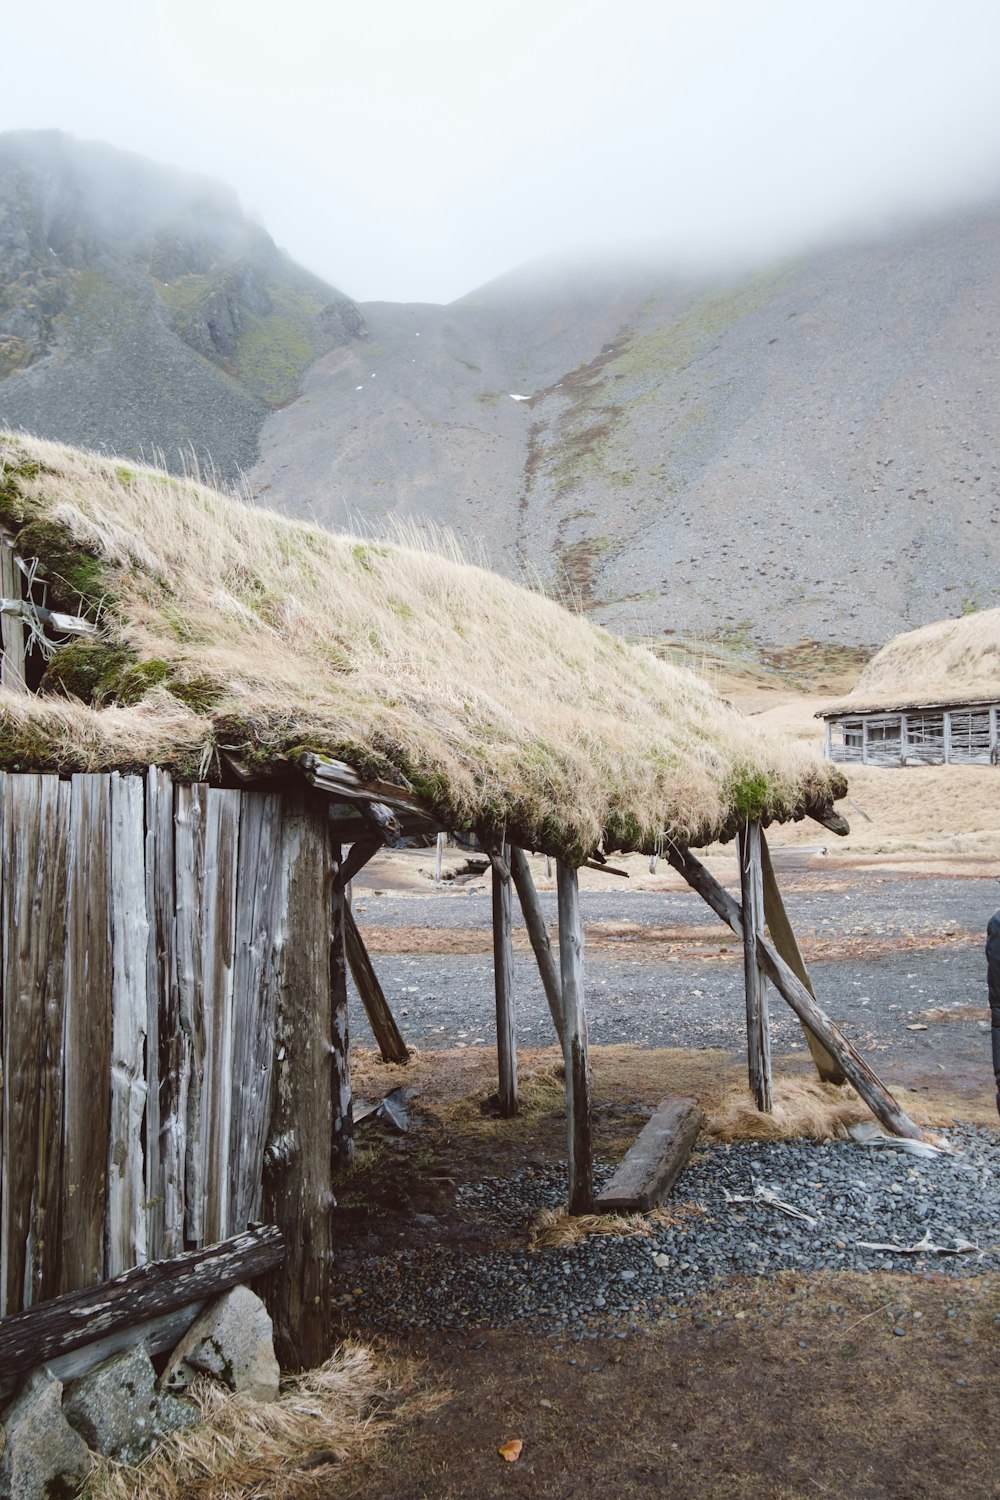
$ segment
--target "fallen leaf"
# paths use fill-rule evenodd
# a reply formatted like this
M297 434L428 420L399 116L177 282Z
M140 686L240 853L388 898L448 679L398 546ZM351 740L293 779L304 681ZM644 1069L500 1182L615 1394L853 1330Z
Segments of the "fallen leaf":
M512 1463L516 1461L520 1457L523 1446L522 1440L518 1439L511 1439L498 1447L498 1453L506 1461Z

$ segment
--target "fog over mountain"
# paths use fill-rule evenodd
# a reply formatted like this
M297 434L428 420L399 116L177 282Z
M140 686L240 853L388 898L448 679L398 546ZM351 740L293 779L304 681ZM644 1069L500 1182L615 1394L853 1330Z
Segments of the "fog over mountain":
M574 593L598 618L626 632L728 635L773 643L813 638L870 644L912 625L997 601L1000 596L1000 461L995 436L1000 407L1000 206L931 221L881 239L824 250L729 280L671 277L640 263L538 267L507 276L449 306L364 304L369 339L323 356L307 374L301 399L267 419L252 483L262 501L336 525L398 517L447 525L499 567Z
M197 462L232 480L256 458L258 429L269 410L296 395L301 373L317 355L357 335L363 324L354 304L280 252L267 233L246 218L233 192L219 183L151 163L145 158L53 131L0 134L0 425L132 456L161 457L171 469Z

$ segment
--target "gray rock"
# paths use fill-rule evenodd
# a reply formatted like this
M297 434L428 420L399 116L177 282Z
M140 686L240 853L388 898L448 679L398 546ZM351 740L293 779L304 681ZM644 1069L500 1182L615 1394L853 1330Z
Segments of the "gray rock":
M21 1392L9 1407L4 1417L0 1458L0 1494L7 1500L66 1500L76 1494L90 1470L92 1459L85 1444L67 1422L62 1411L62 1383L38 1369L30 1376Z
M195 1408L185 1401L157 1390L155 1372L146 1350L139 1345L102 1362L70 1386L63 1403L63 1414L88 1445L102 1455L124 1463L136 1463L171 1433L193 1425L199 1419Z
M263 1303L248 1287L236 1286L209 1305L195 1322L175 1351L162 1378L162 1384L171 1389L183 1388L197 1371L215 1376L237 1392L244 1393L258 1401L273 1401L278 1397L279 1367L274 1353L272 1322Z

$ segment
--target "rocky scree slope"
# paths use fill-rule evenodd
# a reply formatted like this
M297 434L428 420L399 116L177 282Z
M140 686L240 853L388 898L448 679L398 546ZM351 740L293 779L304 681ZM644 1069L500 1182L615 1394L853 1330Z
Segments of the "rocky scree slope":
M350 300L292 262L263 230L244 217L234 193L215 182L172 170L102 144L78 141L61 132L22 132L0 135L0 426L147 460L157 455L174 471L193 461L228 482L255 461L260 426L268 412L295 397L303 371L321 354L364 335L363 316Z
M648 265L546 267L510 275L447 307L372 303L363 308L371 337L325 354L307 374L300 399L266 420L251 485L265 503L340 525L352 519L379 526L388 516L446 524L498 567L574 594L604 622L629 633L785 644L807 639L869 645L923 622L1000 599L1000 461L993 434L1000 405L1000 207L992 206L899 231L881 240L830 248L740 278L683 280Z

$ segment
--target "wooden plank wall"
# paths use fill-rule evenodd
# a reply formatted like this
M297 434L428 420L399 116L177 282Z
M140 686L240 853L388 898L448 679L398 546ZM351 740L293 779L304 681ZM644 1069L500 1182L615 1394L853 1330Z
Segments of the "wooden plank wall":
M156 768L145 777L0 774L0 1317L119 1272L239 1233L262 1212L265 1154L277 1162L271 1131L282 1137L288 1177L269 1169L268 1206L281 1205L288 1240L304 1247L291 1269L295 1287L277 1286L288 1349L299 1320L330 1297L329 1215L334 1157L343 1157L351 1133L349 1083L337 1050L344 960L337 952L336 858L329 845L325 805L311 793L291 796L174 785ZM282 1044L282 1085L272 1119L276 1036ZM315 1336L308 1356L323 1357Z

